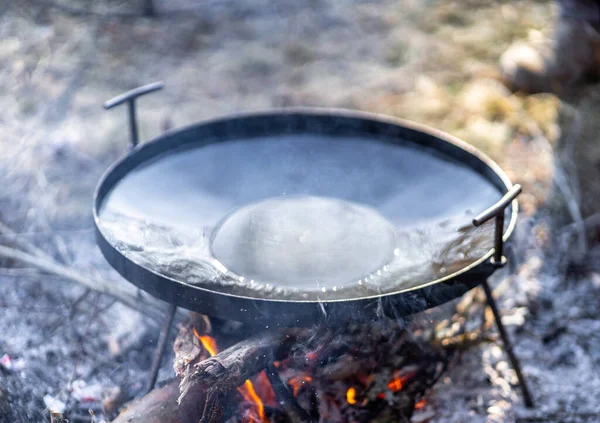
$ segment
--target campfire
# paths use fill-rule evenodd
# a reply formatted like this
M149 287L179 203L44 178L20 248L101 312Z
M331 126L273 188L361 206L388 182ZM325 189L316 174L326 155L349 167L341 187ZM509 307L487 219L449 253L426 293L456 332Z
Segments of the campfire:
M148 395L119 416L117 422L149 421L192 422L339 422L408 421L416 410L426 409L426 394L447 366L456 346L451 342L424 343L416 337L407 317L460 296L481 283L529 406L532 402L485 278L506 262L502 245L514 228L517 212L515 198L520 192L494 163L473 148L423 127L354 113L296 110L228 118L170 133L138 148L135 98L163 87L159 82L128 92L104 104L107 109L128 102L133 150L106 173L96 191L94 210L99 245L108 261L135 285L172 304L160 337L149 380ZM176 381L152 391L177 305L193 310L174 343ZM446 192L424 204L421 191L404 187L443 184ZM410 204L421 211L418 215L402 205ZM488 209L476 216L472 212L486 205ZM227 168L229 175L223 179L218 171Z
M242 419L251 422L268 422L265 412L265 403L274 407L274 393L263 370L255 379L260 380L259 386L264 395L259 396L251 380L247 379L242 386L237 388L237 390L244 400L243 406L246 407L242 413ZM199 335L195 327L192 330L194 335L200 342L206 354L210 357L215 356L219 351L217 344L215 339L208 335ZM264 401L260 397L264 397L268 394L269 402Z
M225 325L213 325L208 317L192 312L181 328L175 343L175 372L181 378L171 383L179 388L173 390L179 397L172 395L163 400L163 405L172 407L176 398L179 405L172 422L187 422L185 416L201 409L200 421L224 421L257 423L295 421L308 422L324 421L339 422L382 421L392 418L399 421L407 420L413 413L426 407L425 395L442 373L452 353L450 349L425 347L417 342L408 328L402 328L390 321L367 324L353 324L341 328L265 331L244 339L245 328L239 327L235 333L223 334L219 328ZM146 404L143 400L128 409L117 421L129 421L140 412L149 421L157 416L147 412ZM224 339L224 349L219 348L218 338Z
M600 421L600 323L597 302L600 287L599 204L600 159L597 86L587 85L572 98L513 92L496 77L500 55L511 43L536 47L554 31L551 23L560 11L549 2L470 2L467 15L461 2L222 2L157 2L155 18L139 17L139 1L11 1L0 15L0 56L5 57L0 182L0 423L135 423L262 422L560 423ZM164 76L168 82L141 87L100 105L114 95Z
M163 88L160 82L130 91L105 103L106 109L128 103L132 150L107 171L98 184L93 208L97 242L107 261L130 282L169 304L148 377L146 394L123 409L114 423L322 422L349 423L428 420L427 395L462 346L489 340L490 321L495 322L519 382L526 406L532 406L532 400L486 279L507 261L502 248L516 225L518 185L513 186L497 165L473 148L449 136L416 124L354 112L295 109L225 118L170 132L138 147L135 98ZM481 285L491 314L477 330L466 330L467 316L475 305L449 327L444 319L427 336L418 315L462 296ZM175 376L171 381L155 386L175 319L181 327L173 344ZM47 397L53 422L60 422L63 405ZM36 265L74 277L48 259ZM81 386L81 399L98 400L89 387ZM117 411L124 400L115 395L107 409ZM179 307L190 310L186 321L181 323ZM125 295L126 305L146 307ZM27 263L27 254L14 257ZM426 194L434 188L438 196Z

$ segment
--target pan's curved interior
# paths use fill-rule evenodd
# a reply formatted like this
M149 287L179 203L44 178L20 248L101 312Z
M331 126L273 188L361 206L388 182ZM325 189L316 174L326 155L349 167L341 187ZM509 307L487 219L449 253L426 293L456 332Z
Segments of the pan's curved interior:
M288 128L258 135L226 135L214 140L194 139L194 132L187 131L184 142L172 142L180 135L172 133L154 142L154 146L132 153L148 156L128 167L107 189L97 210L97 223L104 236L127 259L155 273L185 284L197 285L214 291L251 297L306 301L352 299L415 288L469 266L492 249L493 231L490 223L476 230L471 224L472 217L497 201L504 194L497 175L487 169L496 179L483 175L481 162L477 157L468 162L456 157L472 155L453 145L438 147L446 143L430 135L405 138L371 131L302 129L296 131ZM300 246L307 233L312 244Z

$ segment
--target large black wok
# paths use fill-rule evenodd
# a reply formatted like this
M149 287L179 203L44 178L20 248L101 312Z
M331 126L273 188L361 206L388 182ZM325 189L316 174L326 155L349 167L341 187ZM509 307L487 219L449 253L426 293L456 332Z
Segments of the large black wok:
M501 259L501 243L509 238L517 221L516 189L497 165L474 148L444 133L410 122L364 113L324 109L290 109L221 118L170 131L131 150L107 170L96 190L93 211L99 246L109 263L129 281L161 299L215 317L283 325L309 324L319 319L373 318L379 315L401 316L418 312L458 297L490 276ZM507 208L506 218L495 229L493 221L474 227L474 216L496 204L477 224Z

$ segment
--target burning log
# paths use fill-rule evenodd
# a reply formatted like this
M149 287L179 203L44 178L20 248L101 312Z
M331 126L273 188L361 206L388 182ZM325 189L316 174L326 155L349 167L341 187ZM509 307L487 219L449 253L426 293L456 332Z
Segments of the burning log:
M186 371L180 387L182 400L185 397L191 387L197 385L208 387L215 392L224 392L243 385L245 381L266 368L268 363L285 358L296 343L308 337L310 331L303 329L282 329L258 334L240 342L207 359L188 367L191 371Z
M215 336L222 340L227 338L218 330L214 335L211 321L206 317L192 312L189 322L182 326L174 347L176 355L174 366L176 372L182 379L150 393L127 408L113 423L159 422L174 423L218 422L238 411L239 421L268 423L283 410L290 420L307 423L317 421L339 422L354 421L409 421L414 410L424 405L423 396L441 374L450 356L445 348L421 343L406 330L389 321L380 321L362 325L350 324L343 327L303 329L290 328L262 332L244 340L223 341L230 346L219 353Z
M236 343L220 352L215 339L212 336L212 324L208 317L192 312L188 322L182 326L174 345L175 355L174 368L177 375L181 377L179 400L183 403L195 395L189 394L194 389L205 390L203 421L210 421L224 411L223 403L231 401L232 397L240 398L251 408L244 412L254 415L248 421L266 421L266 403L260 398L266 394L270 399L269 405L275 405L275 396L264 374L263 383L256 389L250 378L264 370L269 363L282 357L286 357L293 345L307 337L311 331L303 329L285 329L276 331L259 333L254 336ZM241 397L232 391L236 388Z

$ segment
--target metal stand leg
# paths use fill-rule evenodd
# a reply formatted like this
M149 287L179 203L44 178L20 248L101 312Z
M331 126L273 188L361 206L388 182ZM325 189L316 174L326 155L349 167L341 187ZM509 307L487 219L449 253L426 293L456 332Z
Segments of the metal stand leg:
M266 374L276 395L277 400L281 403L284 409L289 415L293 416L295 421L302 423L313 423L319 421L309 415L298 403L292 394L281 380L275 368L271 362L267 364Z
M176 304L171 304L169 307L168 313L165 321L160 333L150 373L149 375L146 393L150 392L153 389L156 382L161 363L169 333L177 308Z
M492 310L497 327L504 344L505 349L509 357L512 366L516 373L522 393L525 404L528 408L533 408L534 404L524 377L522 373L519 361L512 348L512 344L504 327L494 298L493 297L491 289L487 281L483 281L482 286L486 295L488 304Z

